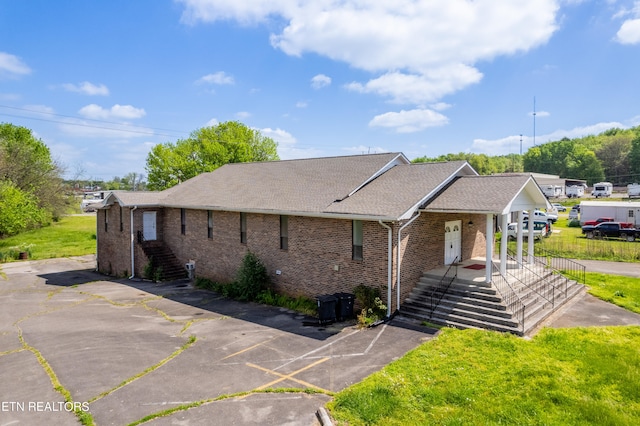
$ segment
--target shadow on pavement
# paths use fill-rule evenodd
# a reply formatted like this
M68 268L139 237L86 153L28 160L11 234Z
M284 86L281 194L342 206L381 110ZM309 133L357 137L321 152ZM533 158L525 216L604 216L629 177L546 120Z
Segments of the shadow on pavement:
M93 269L86 270L71 270L62 272L38 274L38 276L46 280L46 284L65 287L79 286L100 281L117 283L123 285L201 310L206 312L193 312L194 319L200 318L207 313L246 321L287 332L319 340L324 340L339 333L346 327L355 325L355 320L326 324L319 324L316 318L283 308L271 306L250 302L241 302L226 298L212 291L194 288L192 283L186 280L156 283L144 280L122 278L118 279L100 274Z

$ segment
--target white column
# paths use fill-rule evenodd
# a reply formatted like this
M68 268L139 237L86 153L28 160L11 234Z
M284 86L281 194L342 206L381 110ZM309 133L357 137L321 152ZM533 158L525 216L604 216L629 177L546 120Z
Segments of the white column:
M533 265L534 261L534 224L533 210L531 210L529 215L528 226L528 263Z
M486 214L486 229L485 233L486 241L486 265L485 269L486 273L486 277L485 279L486 283L492 283L492 264L493 242L494 238L493 219L493 214Z
M500 271L503 276L506 275L507 257L507 249L508 237L507 233L508 221L508 214L502 214L501 217L501 229L503 230L501 239L500 254Z
M522 252L523 248L523 230L524 216L523 211L518 211L517 232L517 249L516 247L518 268L522 268L523 258Z

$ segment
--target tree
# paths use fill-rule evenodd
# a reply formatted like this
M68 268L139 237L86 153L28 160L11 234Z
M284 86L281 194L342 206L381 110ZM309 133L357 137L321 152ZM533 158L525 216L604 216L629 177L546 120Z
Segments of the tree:
M636 133L634 138L631 142L631 148L628 157L629 157L630 173L630 179L634 182L640 182L640 129Z
M189 138L179 140L174 143L167 143L154 146L147 157L146 168L148 175L148 188L154 190L160 190L168 188L202 173L209 172L227 163L234 163L278 160L277 143L270 138L263 136L259 131L252 129L237 121L229 121L213 126L201 128L193 132Z
M55 218L60 217L65 211L68 206L68 200L65 194L62 177L63 170L61 166L52 160L49 149L41 140L34 137L30 129L3 122L0 126L0 181L10 182L13 186L34 199L38 207L47 211Z
M10 236L51 222L51 214L44 209L38 207L36 199L29 194L16 187L11 181L4 180L0 182L0 236Z

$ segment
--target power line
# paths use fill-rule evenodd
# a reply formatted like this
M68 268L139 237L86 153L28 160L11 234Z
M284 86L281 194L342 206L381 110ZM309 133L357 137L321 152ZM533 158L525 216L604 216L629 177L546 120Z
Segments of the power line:
M130 133L144 134L171 137L176 137L176 135L187 135L190 133L183 131L170 129L156 128L108 121L53 113L23 108L0 105L0 108L10 109L28 112L37 114L41 114L78 120L89 121L99 123L115 125L121 127L111 127L59 120L48 119L21 115L17 115L2 113L3 116L61 124L75 126L108 130ZM171 132L175 134L161 133L159 132ZM143 129L141 130L134 130L136 129Z

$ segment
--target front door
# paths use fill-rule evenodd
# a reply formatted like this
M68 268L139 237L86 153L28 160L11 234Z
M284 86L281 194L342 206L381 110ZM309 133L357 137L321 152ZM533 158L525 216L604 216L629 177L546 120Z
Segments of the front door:
M156 211L144 211L143 214L143 236L145 241L153 241L157 239L156 230Z
M461 259L461 219L456 221L451 221L445 222L445 252L444 263L447 265L453 263L457 257L459 262Z

